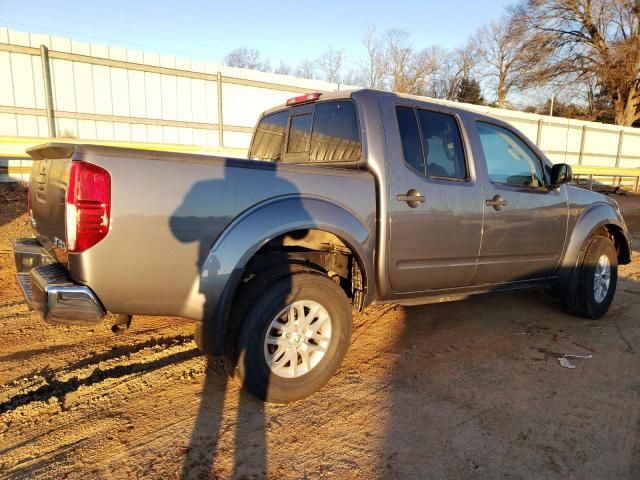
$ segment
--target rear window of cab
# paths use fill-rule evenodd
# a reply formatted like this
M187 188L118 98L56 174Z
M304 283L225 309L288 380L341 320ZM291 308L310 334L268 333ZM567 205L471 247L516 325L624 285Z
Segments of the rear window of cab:
M302 111L293 108L266 115L257 126L249 154L249 158L257 160L291 163L315 163L356 162L361 159L361 144L357 114L354 102L349 100L340 100L308 104Z

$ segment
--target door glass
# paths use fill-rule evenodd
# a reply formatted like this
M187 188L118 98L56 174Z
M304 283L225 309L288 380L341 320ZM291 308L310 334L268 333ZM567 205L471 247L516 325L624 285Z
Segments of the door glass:
M311 138L310 162L353 161L359 160L361 148L355 104L351 101L322 102L315 106L313 125L313 130Z
M424 175L425 173L425 165L420 136L416 119L413 108L405 107L397 107L396 112L405 161L412 167Z
M250 159L276 161L280 159L286 131L288 118L288 111L284 110L264 117L260 122L256 130L249 157Z
M427 159L427 174L432 177L458 179L463 179L467 178L466 164L459 129L455 118L446 114L418 109L418 115L421 129L425 155Z
M494 183L512 185L520 187L539 188L544 186L542 167L539 159L524 142L508 129L487 123L476 122L487 167L490 180Z
M312 119L312 113L307 114L292 116L291 121L288 144L287 153L305 153L309 152L309 144Z

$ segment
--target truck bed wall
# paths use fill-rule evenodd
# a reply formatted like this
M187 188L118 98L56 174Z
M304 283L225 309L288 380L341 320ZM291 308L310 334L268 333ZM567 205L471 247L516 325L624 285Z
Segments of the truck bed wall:
M375 233L375 189L373 176L367 172L308 166L276 164L218 157L197 156L151 152L136 152L86 148L74 157L105 167L112 176L112 227L106 238L86 252L69 255L69 266L74 279L91 286L109 311L120 313L175 315L201 320L205 295L200 290L200 268L217 237L238 215L270 199L286 196L324 199L348 211ZM365 247L368 255L373 256L373 233L372 242Z

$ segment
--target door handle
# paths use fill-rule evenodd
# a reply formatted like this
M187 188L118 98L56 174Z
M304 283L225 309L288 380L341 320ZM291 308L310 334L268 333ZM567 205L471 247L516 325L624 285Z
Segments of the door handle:
M406 194L397 194L397 200L401 202L406 202L411 208L415 208L421 203L425 203L425 197L416 190L411 188Z
M484 203L488 206L491 206L497 211L501 210L504 207L508 205L508 203L500 194L496 195L491 199L487 199Z

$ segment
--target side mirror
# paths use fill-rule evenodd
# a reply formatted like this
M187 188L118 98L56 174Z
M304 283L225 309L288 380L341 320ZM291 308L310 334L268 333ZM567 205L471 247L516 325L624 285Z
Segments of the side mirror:
M550 188L556 188L563 184L572 181L572 169L570 165L563 163L559 163L554 165L553 166L551 172L551 181Z

